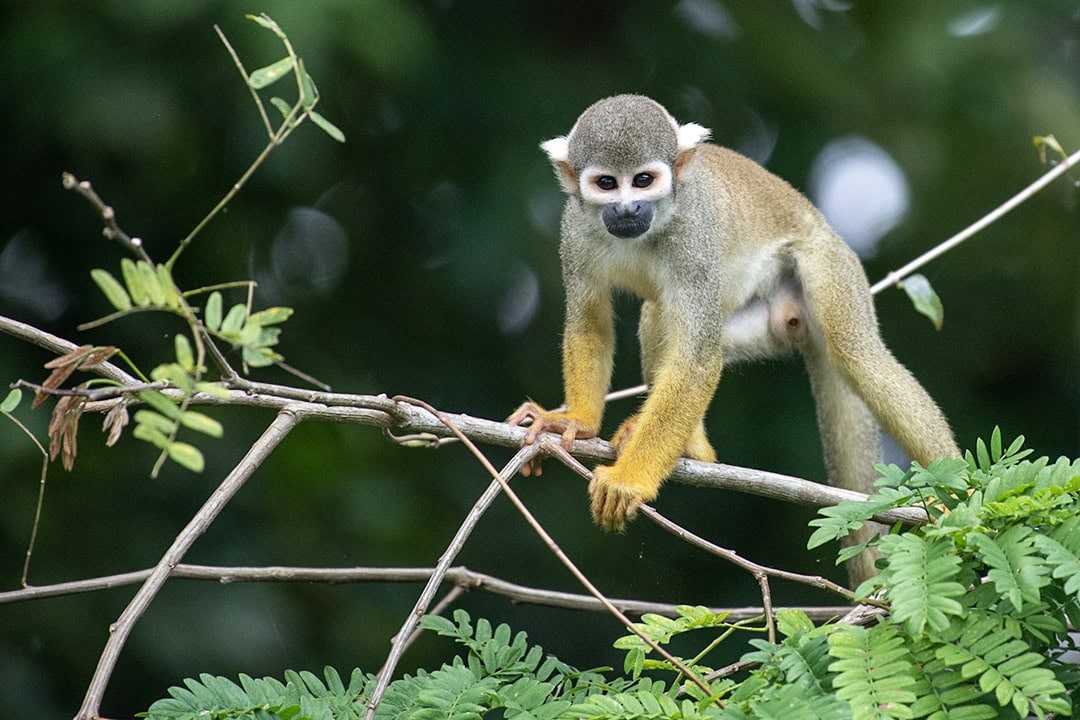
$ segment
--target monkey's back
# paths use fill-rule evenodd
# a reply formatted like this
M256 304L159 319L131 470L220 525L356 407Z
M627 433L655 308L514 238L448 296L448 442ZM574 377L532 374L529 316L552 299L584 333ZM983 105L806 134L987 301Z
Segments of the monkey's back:
M716 189L715 201L724 207L717 208L720 215L740 224L747 223L746 231L757 238L800 238L824 229L832 234L821 214L804 195L788 183L753 160L731 149L713 144L701 144L696 149L693 164L699 164L697 171L706 173L709 177L706 184ZM769 198L770 202L761 202L761 198Z

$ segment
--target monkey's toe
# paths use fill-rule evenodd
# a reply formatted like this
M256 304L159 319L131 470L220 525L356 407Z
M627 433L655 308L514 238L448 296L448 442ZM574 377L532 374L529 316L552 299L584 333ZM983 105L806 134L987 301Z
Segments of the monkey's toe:
M640 413L636 413L623 421L612 437L610 442L616 452L617 455L621 455L629 439L635 430Z

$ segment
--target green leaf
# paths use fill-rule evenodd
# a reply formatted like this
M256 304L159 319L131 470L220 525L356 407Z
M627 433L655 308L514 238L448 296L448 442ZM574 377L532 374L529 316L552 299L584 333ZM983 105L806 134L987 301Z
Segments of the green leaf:
M887 596L892 606L892 618L896 623L904 623L910 635L918 636L928 628L939 633L951 625L948 617L963 615L962 605L955 598L962 597L967 589L955 579L960 569L960 558L949 539L941 538L930 540L913 534L883 536L879 546L887 561L882 574Z
M313 107L318 98L318 93L313 80L310 75L306 70L302 58L299 63L299 67L301 76L301 95L300 99L304 109L309 110Z
M283 118L288 118L293 111L293 107L287 102L279 97L275 96L270 98L270 102L281 114Z
M930 319L934 325L935 329L940 330L943 324L943 306L940 299L925 276L921 274L913 274L899 284L912 302L916 310Z
M248 324L253 324L263 326L285 322L293 314L294 310L288 307L278 307L276 306L259 311L250 315L248 319Z
M992 538L982 533L972 533L971 540L978 548L980 557L990 568L987 576L994 584L999 594L1010 602L1018 613L1027 605L1037 605L1041 599L1040 589L1048 584L1050 570L1037 553L1032 529L1022 526L1013 526L996 538Z
M242 353L244 362L251 367L266 367L271 365L275 362L282 359L282 356L264 347L258 347L244 346Z
M166 307L173 309L177 309L181 306L180 298L180 294L173 281L170 271L166 265L156 265L156 273L164 298L163 302Z
M242 304L236 304L230 308L222 323L220 332L224 335L230 335L235 336L241 331L247 313L246 306Z
M120 311L125 311L132 308L132 304L131 299L120 283L107 271L103 269L95 268L90 273L92 278L102 292L113 307Z
M194 384L194 390L198 392L202 392L217 398L228 400L231 396L229 390L221 384L208 382L198 382Z
M829 654L836 660L829 665L829 670L836 674L833 680L837 697L851 704L853 720L876 720L883 717L910 718L914 716L909 706L918 698L911 690L915 680L912 666L908 659L909 652L895 625L885 623L869 629L856 626L840 625L828 636Z
M165 448L168 443L168 436L152 425L144 423L137 423L132 433L133 437L150 443L159 448Z
M316 111L310 110L308 113L312 121L321 129L333 139L344 144L346 140L344 133L332 123Z
M20 403L22 395L22 391L18 388L11 389L0 405L0 412L5 413L10 413L14 411Z
M161 284L156 271L152 266L144 261L138 261L136 265L139 275L148 293L151 305L157 307L165 307L165 292Z
M209 329L214 332L218 331L221 326L222 322L223 299L220 292L214 291L208 296L204 312L204 322Z
M129 258L123 258L121 261L121 267L123 278L132 299L137 306L144 307L150 305L150 297L141 275L135 262Z
M195 372L195 360L191 344L187 337L182 333L177 333L175 337L175 349L177 361L181 368L189 373Z
M294 61L292 57L286 57L271 64L252 71L248 79L249 86L256 90L261 89L270 85L291 73L294 67Z
M177 363L164 363L154 368L151 372L151 378L156 381L167 381L178 388L182 390L185 394L190 392L192 383L192 375Z
M183 426L210 436L215 438L219 438L223 436L223 428L220 422L201 413L194 411L183 411L180 416L180 421Z
M814 629L814 625L805 612L797 609L781 609L776 612L777 628L784 637L797 637L810 632Z
M205 463L203 455L197 448L189 444L181 442L173 442L168 444L166 451L170 459L182 466L194 472L201 472L204 468Z
M154 390L145 390L138 393L139 398L149 406L160 413L171 419L175 419L179 417L180 411L178 407L175 403L158 391Z
M275 33L280 38L285 39L285 35L276 22L272 20L269 16L264 13L258 15L250 14L245 15L246 18L255 22L261 26Z
M161 433L162 437L166 437L173 432L174 425L173 421L155 411L143 409L135 412L134 416L134 420L137 424L147 426Z
M1053 134L1044 136L1033 136L1033 143L1037 150L1040 162L1046 164L1048 160L1047 155L1047 149L1058 155L1063 160L1067 159L1068 155Z
M436 615L425 615L420 620L420 625L425 629L434 631L439 635L458 638L461 637L457 626L451 621L444 617Z

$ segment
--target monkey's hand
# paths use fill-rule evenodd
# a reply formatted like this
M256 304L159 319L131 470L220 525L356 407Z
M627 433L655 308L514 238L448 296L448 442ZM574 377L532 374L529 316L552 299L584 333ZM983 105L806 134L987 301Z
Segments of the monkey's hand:
M567 452L572 452L574 440L596 437L598 429L589 425L572 413L547 411L533 401L526 401L505 421L512 425L527 425L528 429L523 444L533 444L541 432L552 432L561 434L561 444ZM541 475L541 462L539 458L522 468L522 476Z
M602 528L607 531L620 532L624 530L626 522L635 517L641 505L652 500L657 496L659 487L623 479L615 466L596 466L593 471L593 478L589 486L593 519Z

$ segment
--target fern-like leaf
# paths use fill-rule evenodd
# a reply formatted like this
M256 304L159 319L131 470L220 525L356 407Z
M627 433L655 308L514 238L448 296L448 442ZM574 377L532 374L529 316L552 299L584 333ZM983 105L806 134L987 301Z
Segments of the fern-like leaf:
M1067 521L1060 526L1049 536L1038 535L1033 538L1033 542L1043 555L1047 564L1052 570L1052 577L1056 579L1065 579L1064 591L1076 600L1080 600L1080 515Z
M1042 558L1038 555L1033 532L1029 527L1013 526L994 539L983 533L972 533L968 539L978 547L979 556L989 568L988 577L994 584L999 594L1010 602L1017 612L1021 612L1026 604L1030 606L1040 603L1040 589L1050 583L1048 568Z
M158 700L141 716L154 720L228 720L233 718L320 720L360 720L366 711L365 698L374 678L354 669L347 688L334 668L327 667L324 672L325 682L313 673L285 671L285 684L273 678L254 679L241 674L239 684L225 677L202 674L197 680L189 678L184 681L185 688L175 687L169 689L170 698Z
M975 611L967 619L944 634L946 642L936 650L935 656L949 667L959 667L963 680L977 679L980 690L984 693L992 693L1001 707L1011 705L1021 718L1033 713L1043 718L1047 712L1070 714L1071 704L1067 697L1065 688L1048 667L1046 658L1034 652L1001 617Z
M829 653L835 660L828 668L835 674L833 681L837 697L847 702L851 707L853 720L878 720L882 718L914 718L910 705L918 699L912 690L915 678L905 641L896 626L887 623L870 628L848 625L838 625L828 637Z
M983 702L976 702L986 695L976 683L965 679L958 668L948 666L934 656L936 645L924 639L912 648L913 670L917 679L911 688L918 698L910 707L915 717L925 717L929 720L992 720L1000 715L995 708Z
M955 598L965 595L965 587L955 580L960 570L960 559L948 538L926 539L914 534L905 534L884 536L879 547L888 560L878 583L887 585L886 596L891 605L893 621L904 624L910 636L918 636L928 628L940 632L950 625L949 617L961 615L964 609Z
M809 550L831 541L845 537L875 515L884 511L909 504L914 495L910 489L902 488L883 487L877 494L869 496L866 501L844 501L836 505L822 508L817 512L821 516L809 522L810 526L817 528L806 543Z
M573 704L563 712L562 717L571 718L589 718L593 720L620 720L655 719L691 720L702 716L692 702L684 701L681 705L665 693L656 693L649 690L641 689L629 692L591 695L582 702Z

